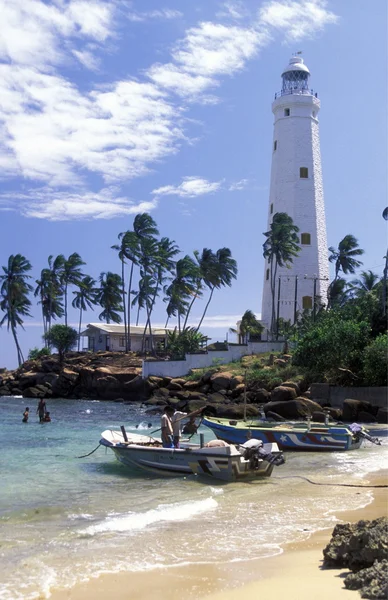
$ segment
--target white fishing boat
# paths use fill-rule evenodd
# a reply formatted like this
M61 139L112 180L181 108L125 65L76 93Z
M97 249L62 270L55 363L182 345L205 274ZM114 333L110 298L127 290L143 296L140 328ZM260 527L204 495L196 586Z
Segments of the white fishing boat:
M284 458L276 443L264 444L256 440L251 440L240 446L214 440L205 444L201 435L201 445L183 441L180 448L163 448L161 440L149 436L110 430L106 430L101 434L100 445L111 448L118 460L129 467L143 470L153 474L165 476L182 476L194 474L208 478L229 481L235 481L253 479L270 476L275 465L283 464Z

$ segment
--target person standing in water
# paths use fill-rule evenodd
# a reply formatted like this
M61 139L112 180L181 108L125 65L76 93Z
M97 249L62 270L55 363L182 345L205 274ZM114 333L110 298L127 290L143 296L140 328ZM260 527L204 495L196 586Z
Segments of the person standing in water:
M174 448L173 437L173 429L171 421L171 418L174 413L174 408L170 406L166 406L162 415L161 420L161 435L162 443L164 448Z
M28 422L29 414L29 407L26 407L24 413L23 412L23 417L22 422L26 423Z
M39 415L39 420L40 422L44 422L44 418L46 410L46 404L44 399L42 398L41 398L38 405L36 413L37 412Z

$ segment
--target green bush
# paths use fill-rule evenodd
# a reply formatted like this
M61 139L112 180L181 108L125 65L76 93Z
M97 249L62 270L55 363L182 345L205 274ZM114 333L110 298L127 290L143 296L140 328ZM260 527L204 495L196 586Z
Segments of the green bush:
M45 356L49 356L51 353L49 349L45 347L40 349L37 347L33 347L35 348L30 349L28 355L28 360L34 360L39 359Z
M371 329L369 324L365 321L357 322L350 320L343 320L340 314L333 311L328 313L322 318L310 327L298 344L293 356L293 364L304 368L323 378L334 378L340 373L338 368L344 368L356 373L361 372L363 351L369 339Z
M76 330L72 328L62 324L58 324L51 327L51 329L43 336L49 345L57 349L59 355L59 359L62 363L65 353L70 351L76 344L78 340L78 334Z
M373 340L371 344L365 348L363 355L363 364L364 382L366 385L383 386L387 386L387 359L388 339L388 335L387 333L381 334Z

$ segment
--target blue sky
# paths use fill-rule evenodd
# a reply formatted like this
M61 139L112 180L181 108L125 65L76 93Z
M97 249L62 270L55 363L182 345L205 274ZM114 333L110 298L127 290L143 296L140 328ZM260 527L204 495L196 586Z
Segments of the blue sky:
M387 239L381 212L387 203L387 127L386 0L370 2L306 0L239 1L193 0L12 0L0 0L0 221L0 265L6 264L9 254L23 253L33 265L33 283L51 255L79 253L87 264L84 271L97 278L101 271L121 269L112 247L119 233L131 228L135 213L150 211L162 234L175 240L185 254L196 249L230 247L240 269L234 286L215 292L203 329L213 340L224 339L227 331L248 307L260 314L263 266L262 247L267 215L272 137L271 102L281 83L280 75L292 52L301 51L312 74L311 83L321 99L320 123L328 244L335 246L348 232L355 235L364 251L364 268L382 272ZM41 344L40 310L34 303L31 315L19 337L24 351ZM11 337L4 327L0 331L0 366L15 367L17 358ZM165 305L160 301L155 311L154 323L165 322ZM205 303L199 302L192 317L199 318ZM85 322L98 321L97 313L87 312ZM77 322L76 312L70 314L70 321Z

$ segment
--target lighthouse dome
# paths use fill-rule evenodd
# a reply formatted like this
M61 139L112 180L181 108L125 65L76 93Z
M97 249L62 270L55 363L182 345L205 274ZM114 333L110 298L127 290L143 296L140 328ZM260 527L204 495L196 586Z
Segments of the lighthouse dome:
M282 76L287 73L292 72L303 72L309 74L310 74L310 72L308 68L304 63L303 58L299 56L294 56L290 58L289 63L283 71Z

